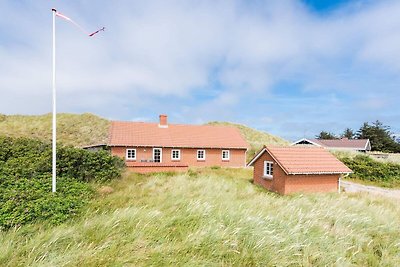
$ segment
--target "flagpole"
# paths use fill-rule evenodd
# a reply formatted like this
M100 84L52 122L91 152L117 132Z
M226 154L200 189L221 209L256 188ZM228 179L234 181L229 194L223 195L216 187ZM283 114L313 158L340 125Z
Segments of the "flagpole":
M56 191L56 79L55 66L56 62L55 39L55 23L56 9L52 8L53 18L53 32L52 36L53 46L52 65L53 67L52 88L52 92L53 96L52 103L52 192L55 193Z

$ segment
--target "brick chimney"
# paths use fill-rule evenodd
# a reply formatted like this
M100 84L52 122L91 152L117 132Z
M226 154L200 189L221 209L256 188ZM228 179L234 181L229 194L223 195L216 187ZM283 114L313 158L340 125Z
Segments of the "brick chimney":
M159 127L162 128L168 128L167 117L168 119L167 115L162 114L160 115L159 116Z

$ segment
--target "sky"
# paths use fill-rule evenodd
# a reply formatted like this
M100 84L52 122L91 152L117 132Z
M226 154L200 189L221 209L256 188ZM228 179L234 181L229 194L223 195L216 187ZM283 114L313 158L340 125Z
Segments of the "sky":
M81 113L90 112L114 120L141 121L158 121L158 114L167 114L170 123L202 124L211 121L228 121L247 125L292 140L304 137L313 137L323 130L340 134L347 127L357 130L363 123L378 120L391 127L393 132L400 132L400 1L396 0L286 0L176 1L34 0L2 0L0 4L0 114L43 114L51 112L52 86L52 7L70 17L91 32L103 26L107 30L90 38L69 22L56 18L57 112Z

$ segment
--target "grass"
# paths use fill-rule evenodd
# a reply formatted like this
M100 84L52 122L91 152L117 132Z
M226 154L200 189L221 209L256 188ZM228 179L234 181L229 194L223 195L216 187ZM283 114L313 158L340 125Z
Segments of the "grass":
M396 266L400 261L400 204L395 200L361 194L321 194L297 195L282 197L251 184L251 169L208 169L194 170L181 174L172 173L145 175L126 173L121 180L110 183L106 194L100 195L90 206L83 217L55 227L44 224L34 224L0 233L0 265L5 266L128 266L132 265L145 266L333 266Z
M79 147L87 145L99 144L103 144L107 142L110 121L90 113L78 114L61 113L56 115L58 120L57 127L58 140L66 145L70 145ZM3 135L13 137L24 137L35 138L49 141L51 138L51 128L52 118L51 114L34 116L22 115L6 115L0 114L0 136ZM243 125L225 122L211 122L212 125L230 125L238 128L250 145L251 149L247 154L250 159L264 144L285 145L290 143L279 137L247 127Z
M247 154L248 160L252 159L257 152L265 145L289 145L290 143L286 140L280 137L264 132L253 129L244 125L226 122L211 122L207 124L214 125L223 125L232 126L238 128L246 140L250 144L250 148Z
M358 155L367 155L371 158L377 161L387 163L393 163L400 164L400 153L390 153L370 152L366 153L354 151L344 150L331 150L331 151L336 157L341 158L347 157L352 158L356 157ZM378 155L384 155L385 157L380 156L379 158Z
M109 121L89 113L79 114L70 114L62 113L57 115L57 130L58 138L62 143L66 145L81 146L95 144L106 143L108 137ZM43 140L51 140L51 128L52 118L51 114L37 116L17 115L0 115L0 135L3 135L13 137L24 137L35 138Z

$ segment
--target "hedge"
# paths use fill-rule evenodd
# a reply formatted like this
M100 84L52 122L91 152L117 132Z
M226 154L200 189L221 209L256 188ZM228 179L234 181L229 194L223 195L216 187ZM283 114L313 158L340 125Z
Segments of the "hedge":
M123 161L116 157L112 157L107 151L91 152L76 148L60 146L57 150L57 191L54 195L51 191L51 170L52 166L51 153L51 145L42 141L25 138L0 137L0 230L40 220L44 220L54 224L60 223L79 213L94 194L92 183L87 182L102 182L119 177L123 168Z
M384 186L391 187L395 185L400 184L400 164L392 163L386 163L377 161L372 159L366 155L357 155L356 157L352 158L347 157L341 158L341 161L347 165L354 172L348 177L368 181L377 182Z

